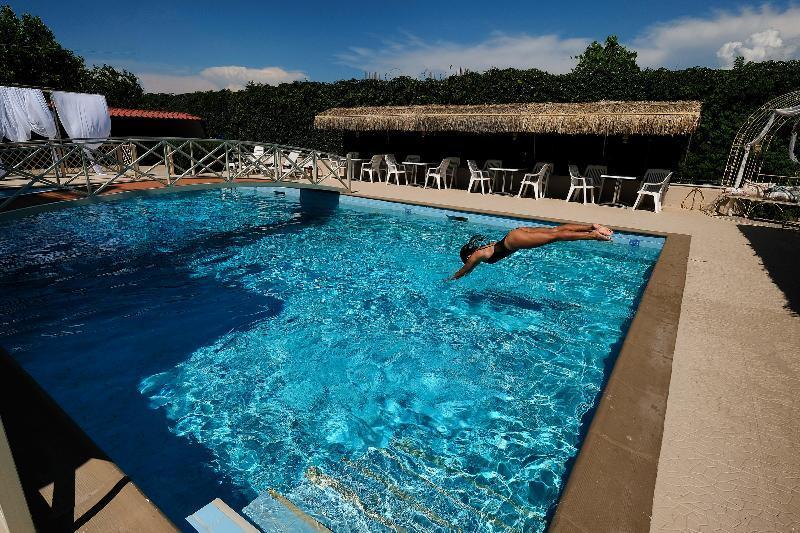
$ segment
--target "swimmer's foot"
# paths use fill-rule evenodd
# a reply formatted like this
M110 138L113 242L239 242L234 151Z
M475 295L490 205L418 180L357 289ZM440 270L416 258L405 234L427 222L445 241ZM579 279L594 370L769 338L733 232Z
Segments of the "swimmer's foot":
M608 236L609 238L612 234L613 236L613 231L609 228L600 224L596 223L592 225L593 229L602 235Z
M598 230L596 229L591 232L591 234L595 240L605 241L609 241L611 240L611 236L610 234L602 233Z

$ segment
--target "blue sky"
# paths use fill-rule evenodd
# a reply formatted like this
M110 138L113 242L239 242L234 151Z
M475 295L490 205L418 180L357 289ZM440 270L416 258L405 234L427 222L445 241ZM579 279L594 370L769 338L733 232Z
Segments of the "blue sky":
M237 1L149 2L37 1L10 1L16 13L30 12L43 18L62 44L85 57L88 63L107 63L136 72L147 90L178 92L225 87L237 89L249 80L271 83L301 79L324 81L363 76L365 71L418 76L424 72L445 73L462 67L480 71L490 67L536 67L555 72L568 72L587 43L613 33L639 53L639 65L657 67L728 66L738 54L752 61L800 57L800 4L788 2L759 3L730 1L606 2L579 0L563 2L463 0L454 2L380 0L343 2L247 2Z

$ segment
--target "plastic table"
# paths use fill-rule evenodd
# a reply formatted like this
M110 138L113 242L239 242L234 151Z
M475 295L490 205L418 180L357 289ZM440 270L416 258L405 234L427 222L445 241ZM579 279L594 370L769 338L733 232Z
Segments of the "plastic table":
M525 169L519 168L490 167L488 170L495 172L493 182L496 181L497 173L500 173L502 177L502 186L500 190L501 193L505 193L506 175L511 173L510 180L510 188L513 188L513 175L514 173L523 171Z
M348 171L353 180L360 179L360 171L364 161L368 161L368 159L358 158L350 158L350 167ZM358 168L359 172L358 174L354 173L356 168Z
M611 175L604 174L600 176L602 180L604 180L598 193L598 198L602 193L602 188L605 180L610 179L614 180L614 190L611 202L602 203L599 205L605 205L614 207L627 208L628 206L620 202L621 184L623 180L637 180L638 178L633 176Z
M408 165L412 166L413 172L412 171L413 177L413 181L414 185L417 185L417 181L418 169L423 166L422 171L424 176L427 169L432 163L418 162L405 161L402 163L404 166Z

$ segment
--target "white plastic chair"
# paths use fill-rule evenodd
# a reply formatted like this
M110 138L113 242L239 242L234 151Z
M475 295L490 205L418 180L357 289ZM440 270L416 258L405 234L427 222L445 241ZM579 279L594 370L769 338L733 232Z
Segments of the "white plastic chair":
M608 174L607 166L603 165L587 165L584 176L592 181L593 186L597 192L597 200L600 200L600 196L605 180L602 176Z
M474 160L468 160L467 162L470 173L470 179L467 190L468 192L472 192L473 185L480 183L481 194L486 194L484 184L488 184L488 189L491 194L492 190L492 179L485 170L480 170Z
M249 157L249 166L256 167L258 160L264 156L265 151L265 147L260 145L256 145L253 149L252 157Z
M501 168L503 163L503 161L501 160L497 160L489 159L487 160L486 160L483 166L482 170L487 171L491 168Z
M347 159L345 158L333 156L318 159L318 164L322 166L322 171L325 175L319 178L319 182L325 181L326 179L334 177L337 178L346 178L347 164Z
M458 157L450 157L446 158L452 163L448 167L446 173L447 178L445 183L446 187L444 188L452 188L456 177L458 167L460 166L461 159Z
M643 198L648 195L653 197L656 214L661 211L663 196L668 188L671 177L674 173L665 169L648 169L644 176L642 185L637 194L637 198L632 208L634 211L638 206Z
M252 154L248 153L241 154L241 160L227 163L229 170L243 174L249 175L256 172L266 175L270 171L274 169L274 155L270 154L265 157L265 147L260 145L254 146Z
M550 163L540 163L535 164L532 173L526 173L523 177L517 197L522 197L528 187L533 185L534 194L534 198L538 200L546 195L547 186L549 181L549 177L552 172L553 165Z
M293 176L302 175L303 173L302 169L297 168L299 167L298 160L301 156L300 152L295 151L291 151L285 159L281 158L282 162L281 168L284 176Z
M495 180L497 172L489 169L494 168L501 168L503 164L502 160L491 159L487 159L484 163L482 170L487 172L490 177Z
M408 175L412 176L414 179L414 185L416 185L417 176L419 172L419 166L415 165L406 165L405 162L416 163L420 163L422 158L418 155L407 155L404 160L404 163L401 164L406 173L407 179L408 184Z
M401 175L405 180L406 185L408 185L408 178L406 170L400 170L399 166L393 154L387 154L385 157L387 165L386 180L387 184L391 182L392 175L393 177L394 175L397 186L401 184L399 182Z
M591 202L594 203L594 183L590 178L580 175L577 165L570 165L568 166L570 177L570 188L566 200L568 203L577 191L582 191L583 195L583 204L586 204L588 195L591 195Z
M373 182L375 177L379 183L381 180L381 168L380 168L383 157L382 155L373 155L368 164L362 165L360 179L363 180L365 175L368 177L370 182Z
M438 167L429 169L426 174L424 186L423 188L427 188L429 179L434 179L438 189L441 189L446 179L448 167L450 166L451 162L449 158L444 158Z

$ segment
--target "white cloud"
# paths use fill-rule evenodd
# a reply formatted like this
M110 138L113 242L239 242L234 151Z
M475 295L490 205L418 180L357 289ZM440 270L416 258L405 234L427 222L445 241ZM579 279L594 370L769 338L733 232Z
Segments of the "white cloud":
M625 44L638 52L638 64L643 67L681 68L695 66L730 66L738 54L751 61L795 58L800 50L800 5L777 10L768 4L757 8L743 8L737 11L716 11L705 17L683 17L646 27ZM568 72L574 65L573 57L581 53L592 39L603 40L606 35L582 36L567 38L553 34L541 35L496 33L477 43L465 44L446 41L426 41L410 34L401 34L401 41L388 41L377 47L352 47L336 57L345 65L365 71L394 76L400 74L416 76L429 72L449 74L463 68L480 71L493 67L539 68L554 73ZM612 33L625 28L608 28L608 33Z
M725 67L732 67L737 56L741 56L747 61L781 60L789 58L796 52L798 47L794 45L785 44L779 31L774 29L770 29L765 31L751 34L744 43L740 41L727 42L716 52Z
M307 75L303 72L299 71L287 71L279 67L266 67L257 69L240 66L219 66L204 69L199 75L204 78L232 90L238 90L242 88L250 81L272 85L306 79Z
M195 74L180 75L145 72L136 72L146 92L183 93L197 91L217 90L226 88L232 90L240 90L250 81L272 85L305 79L309 77L302 71L288 71L278 67L250 68L242 66L218 66L206 68Z
M208 80L203 78L198 75L174 75L143 72L135 72L146 92L157 93L183 93L195 91L203 91L220 89L219 87Z
M346 65L369 72L377 72L381 74L418 76L428 73L453 73L460 68L481 71L494 67L538 68L552 72L567 72L575 65L572 57L583 51L590 40L583 38L562 38L556 35L533 36L525 34L513 35L495 33L485 40L475 44L463 44L446 41L428 42L406 33L404 43L388 42L381 48L351 47L348 52L338 56L339 60Z
M719 11L708 17L694 17L677 19L649 27L629 44L639 53L639 65L654 67L666 66L671 68L697 66L730 66L737 55L743 55L747 60L756 61L768 59L786 59L795 57L800 43L800 7L792 6L780 11L768 5L757 8L743 8L738 11Z

